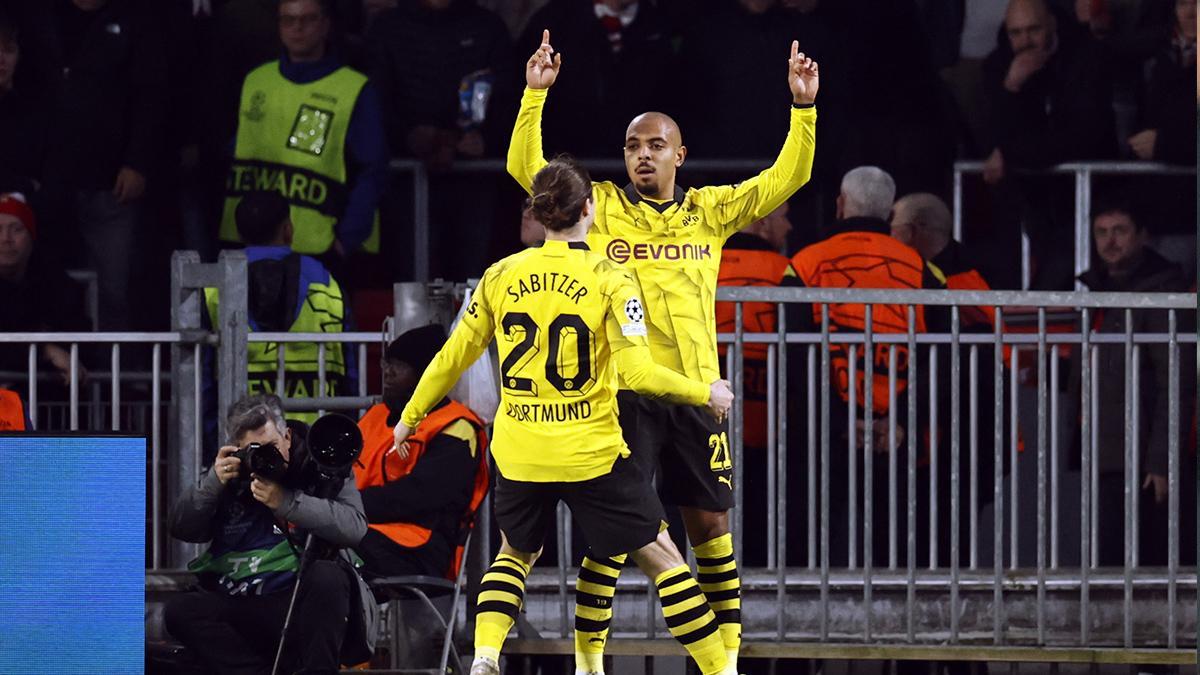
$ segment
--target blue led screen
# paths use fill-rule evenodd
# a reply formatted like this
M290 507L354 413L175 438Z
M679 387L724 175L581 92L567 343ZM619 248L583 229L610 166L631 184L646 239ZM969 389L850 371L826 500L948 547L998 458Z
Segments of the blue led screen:
M144 577L145 569L146 439L138 437L51 436L0 434L0 673L37 672L74 673L140 673L144 667Z

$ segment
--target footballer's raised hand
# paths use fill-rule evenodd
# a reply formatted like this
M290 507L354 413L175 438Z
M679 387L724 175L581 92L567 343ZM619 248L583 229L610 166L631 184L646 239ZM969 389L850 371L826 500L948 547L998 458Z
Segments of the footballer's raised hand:
M788 79L789 87L793 95L793 103L798 104L810 104L814 103L819 86L818 63L799 51L799 41L792 41L791 52L788 62Z
M554 84L562 61L560 54L555 53L550 43L550 33L547 28L543 33L541 44L528 61L526 67L526 78L528 87L534 89L547 89Z

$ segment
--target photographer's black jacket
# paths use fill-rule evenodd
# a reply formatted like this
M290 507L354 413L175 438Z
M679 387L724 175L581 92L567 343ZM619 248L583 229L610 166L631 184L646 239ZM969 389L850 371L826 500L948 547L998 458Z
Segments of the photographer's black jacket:
M175 505L170 516L171 536L190 542L212 542L208 550L189 565L209 588L233 595L256 595L290 588L298 562L298 553L308 532L327 543L339 547L352 547L360 541L367 528L361 497L352 479L344 480L336 497L328 500L312 496L312 481L304 475L306 425L290 422L293 439L288 485L282 505L273 511L257 501L247 492L239 494L234 480L223 485L211 469L203 474L198 484L186 492ZM296 527L289 540L284 531L290 524Z

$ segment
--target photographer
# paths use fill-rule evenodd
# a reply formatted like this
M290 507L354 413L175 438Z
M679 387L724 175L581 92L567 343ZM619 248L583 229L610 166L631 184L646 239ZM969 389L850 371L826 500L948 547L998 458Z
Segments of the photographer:
M214 466L175 504L170 517L171 536L190 542L212 541L208 550L188 566L198 575L202 590L175 598L164 609L167 628L215 672L267 672L273 663L304 546L304 535L310 532L331 548L351 547L359 542L367 528L361 498L352 480L342 479L334 499L316 497L323 488L305 446L308 428L299 422L285 423L280 399L273 394L246 397L232 405L227 418L233 444L220 448ZM344 650L363 641L359 587L349 563L331 554L310 560L305 567L288 634L281 672L337 672Z

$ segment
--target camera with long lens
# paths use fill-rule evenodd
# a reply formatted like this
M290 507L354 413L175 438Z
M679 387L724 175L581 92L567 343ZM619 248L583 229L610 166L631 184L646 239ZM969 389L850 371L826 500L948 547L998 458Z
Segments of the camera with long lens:
M361 432L355 421L343 415L332 413L323 416L314 422L309 431L307 441L308 458L322 482L333 482L340 487L340 480L350 475L351 468L361 452L363 444Z
M277 483L282 483L287 474L288 465L277 445L273 442L266 443L250 443L234 452L232 456L240 459L238 476L236 477L239 487L248 487L252 475Z

